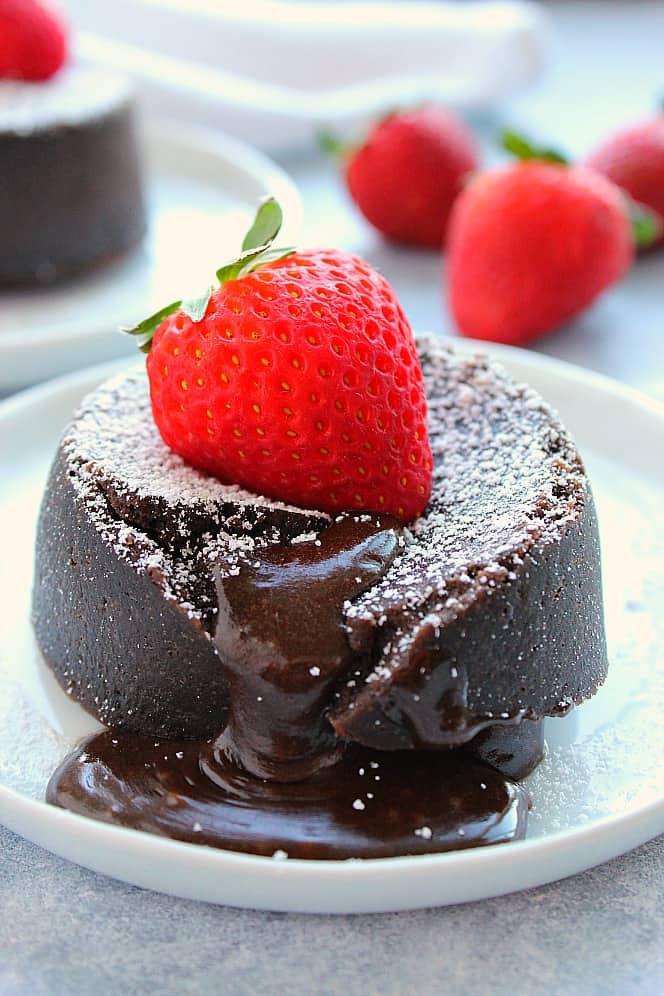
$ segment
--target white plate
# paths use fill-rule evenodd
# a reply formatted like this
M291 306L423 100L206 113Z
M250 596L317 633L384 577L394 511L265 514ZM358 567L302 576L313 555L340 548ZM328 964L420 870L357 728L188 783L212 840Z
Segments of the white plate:
M534 800L527 841L440 855L352 862L279 861L199 847L95 822L46 805L41 801L48 776L74 738L96 725L68 700L39 662L28 621L34 523L43 483L59 431L75 404L107 371L87 371L35 389L0 406L0 512L4 524L0 584L0 821L36 843L94 870L170 894L238 906L287 911L342 912L388 911L467 901L538 885L579 871L624 852L664 830L664 807L661 784L664 616L661 585L663 463L664 421L662 409L611 381L531 353L495 347L491 349L519 379L527 380L557 407L576 436L589 466L599 508L604 556L607 621L611 661L610 679L594 700L562 720L547 721L548 756L529 780Z
M293 183L275 163L237 140L204 129L144 121L140 131L144 158L149 231L141 245L124 257L74 281L52 287L0 293L0 394L93 363L133 353L134 343L117 332L118 325L140 319L175 298L202 292L201 279L212 278L221 263L235 255L259 201L270 193L278 198L284 210L283 244L294 242L301 220L301 200Z

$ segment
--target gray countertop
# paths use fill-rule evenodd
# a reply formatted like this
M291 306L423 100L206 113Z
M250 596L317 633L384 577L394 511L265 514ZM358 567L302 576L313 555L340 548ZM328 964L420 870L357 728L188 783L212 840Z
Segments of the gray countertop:
M0 996L78 996L82 994L172 996L203 993L374 994L545 994L662 996L664 992L664 849L660 838L614 861L567 880L529 891L460 907L386 915L335 917L268 914L208 906L147 892L101 877L60 859L0 828ZM521 124L580 155L599 136L623 121L647 114L664 88L661 55L664 38L664 3L561 3L550 5L558 30L557 59L551 72L536 88L503 111L504 119ZM610 375L661 398L664 394L664 253L642 260L630 275L575 324L544 340L537 349ZM305 241L335 243L358 252L380 267L396 287L414 327L452 333L441 299L440 261L434 254L401 252L380 243L350 208L330 164L313 157L283 160L303 191L307 213Z
M209 993L242 996L283 993L287 996L365 996L413 994L453 994L457 996L489 996L493 994L542 994L546 996L660 996L664 991L664 891L661 872L662 844L655 841L624 857L562 882L510 896L462 906L397 914L331 917L258 913L177 900L105 879L46 853L5 832L0 878L3 900L0 922L0 992L5 996L61 996L128 994L132 996L196 996Z

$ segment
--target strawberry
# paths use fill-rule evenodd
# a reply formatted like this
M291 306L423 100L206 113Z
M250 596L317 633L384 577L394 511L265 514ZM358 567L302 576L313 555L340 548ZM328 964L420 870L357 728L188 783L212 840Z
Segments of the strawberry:
M610 137L593 152L585 164L603 174L629 194L635 201L652 209L657 214L660 221L660 233L653 245L664 245L664 109L653 119L623 130Z
M43 81L53 76L64 63L66 56L66 32L60 20L49 10L35 0L0 0L0 77L33 81Z
M524 161L486 172L472 181L458 198L450 222L447 278L450 307L462 336L522 345L554 329L582 310L627 271L633 259L634 245L628 207L619 189L591 169L567 165L560 155L550 150L537 151L515 135L505 135L505 146L520 155Z
M432 460L426 426L426 406L422 374L410 327L388 282L357 257L335 250L277 250L272 245L281 225L281 208L270 198L259 210L239 258L216 272L219 285L194 302L175 302L130 330L148 353L147 366L154 419L166 444L191 464L223 480L279 500L333 513L349 510L390 513L406 523L425 509L431 490Z
M450 112L431 104L414 109L390 114L375 125L364 144L348 156L345 168L346 181L350 194L367 220L390 240L439 249L442 244L451 208L467 177L477 166L473 137L464 123ZM341 150L339 144L326 139L327 148Z

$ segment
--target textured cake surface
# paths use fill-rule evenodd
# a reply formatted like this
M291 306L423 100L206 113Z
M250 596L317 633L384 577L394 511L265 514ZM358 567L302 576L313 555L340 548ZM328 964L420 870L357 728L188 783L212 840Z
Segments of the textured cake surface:
M399 552L378 585L345 604L343 623L354 653L353 666L331 695L328 710L336 735L380 748L450 746L465 742L485 726L563 712L595 691L606 673L597 526L589 483L573 443L554 414L536 394L481 357L462 359L433 339L418 340L428 398L430 435L435 463L434 489L428 511L399 537ZM217 611L214 572L232 571L274 542L311 543L330 520L320 513L293 508L223 485L189 467L165 447L152 420L145 374L140 368L107 383L86 399L63 437L46 490L40 519L34 597L34 625L44 655L67 691L104 722L138 732L197 738L219 734L226 720L227 686L223 663L214 641Z

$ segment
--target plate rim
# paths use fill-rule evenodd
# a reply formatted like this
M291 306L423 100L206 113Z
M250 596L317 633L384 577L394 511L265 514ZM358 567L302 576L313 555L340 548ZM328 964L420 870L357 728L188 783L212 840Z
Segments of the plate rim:
M264 901L231 899L233 904L252 908L309 912L364 912L405 909L467 901L518 890L572 875L614 857L664 832L664 795L617 814L610 814L535 839L513 842L508 851L512 859L497 861L496 848L488 847L436 854L342 861L290 859L285 861L182 842L100 822L56 808L0 783L0 822L24 836L71 860L78 860L63 840L49 839L49 834L90 842L100 854L110 843L129 857L156 856L156 866L166 866L169 860L184 858L184 867L192 868L192 890L175 885L168 879L156 886L149 871L143 874L138 867L123 873L82 855L77 863L132 883L188 898L224 903L223 896L201 896L201 872L210 872L212 892L225 890L224 873L256 876L266 885ZM661 431L664 427L664 404L609 377L533 351L449 337L437 337L464 352L484 352L496 360L514 361L519 368L540 369L624 401L654 418ZM349 898L358 885L396 884L406 876L430 876L442 888L448 870L455 878L466 873L480 882L483 870L496 868L496 864L510 867L513 880L490 888L433 898L425 891L421 902L414 898L376 904L369 895L359 904ZM127 360L117 360L69 373L25 390L0 403L0 426L13 418L24 416L33 406L51 402L74 391L82 395L107 376L127 365ZM284 877L297 889L304 889L308 894L287 902L269 894L284 889ZM335 893L312 900L309 891L335 884ZM543 856L555 854L564 861L549 862L546 870L537 865Z

